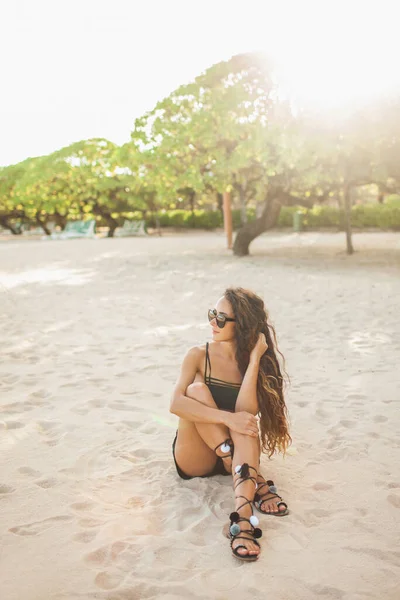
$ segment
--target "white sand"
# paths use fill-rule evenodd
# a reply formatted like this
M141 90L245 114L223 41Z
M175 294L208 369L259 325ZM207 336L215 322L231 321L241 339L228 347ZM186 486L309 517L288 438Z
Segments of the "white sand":
M0 600L106 599L110 600L181 599L371 600L398 600L400 596L400 423L398 406L400 377L400 235L390 234L361 234L354 237L356 247L363 251L350 258L343 254L343 234L269 234L255 241L251 258L233 259L225 249L221 233L148 238L62 242L20 241L0 243L1 300L0 507ZM273 479L292 510L288 518L263 517L262 558L253 565L235 561L221 531L233 506L230 478L183 481L176 474L171 455L171 444L177 420L168 410L170 393L186 348L209 340L206 312L228 284L248 286L263 295L275 324L292 382L287 398L292 424L293 447L288 458L264 459L264 474Z

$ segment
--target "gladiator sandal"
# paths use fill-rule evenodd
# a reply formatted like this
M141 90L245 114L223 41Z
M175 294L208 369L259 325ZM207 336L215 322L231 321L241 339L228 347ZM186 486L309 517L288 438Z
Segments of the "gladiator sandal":
M265 515L272 516L281 517L285 516L289 514L288 506L282 499L282 497L278 495L278 491L272 480L265 481L265 479L263 483L258 483L257 490L256 494L255 494L253 503L256 509L261 513ZM270 501L276 498L280 500L276 504L279 512L264 511L262 508L263 503ZM261 490L266 487L269 488L260 494ZM279 510L279 506L284 506L284 510Z
M239 494L236 498L241 498L245 501L238 508L238 509L230 514L230 524L229 528L226 532L227 537L231 540L231 547L233 555L237 558L243 561L256 561L260 555L242 555L237 551L241 548L248 550L246 545L242 543L233 548L233 543L237 540L241 539L255 543L260 549L260 545L257 540L262 537L262 530L256 526L260 523L258 519L253 513L252 502L253 501ZM243 483L248 480L251 480L257 489L257 484L256 477L250 476L250 468L257 474L257 470L245 463L235 467L235 473L239 476L234 485L234 492ZM251 508L252 515L248 518L240 516L239 511L248 504ZM247 522L249 527L245 529L241 529L240 523Z
M214 451L216 454L216 451L220 448L221 452L225 453L222 456L218 455L221 458L226 458L233 457L234 447L234 445L230 437L223 442L215 447Z

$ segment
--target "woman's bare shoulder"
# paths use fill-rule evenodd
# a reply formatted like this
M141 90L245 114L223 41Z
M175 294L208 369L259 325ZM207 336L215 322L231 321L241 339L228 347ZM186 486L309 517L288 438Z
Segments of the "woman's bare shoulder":
M205 343L204 345L193 346L187 350L185 358L189 357L194 360L196 359L198 360L205 357L206 347Z

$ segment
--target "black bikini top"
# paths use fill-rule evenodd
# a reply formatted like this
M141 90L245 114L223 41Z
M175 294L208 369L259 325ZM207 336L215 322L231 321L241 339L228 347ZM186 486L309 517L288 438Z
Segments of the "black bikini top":
M211 363L209 353L209 345L207 342L206 347L206 353L204 375L204 379L206 384L209 388L215 402L219 409L234 412L237 399L241 386L241 384L230 383L213 377L211 377Z

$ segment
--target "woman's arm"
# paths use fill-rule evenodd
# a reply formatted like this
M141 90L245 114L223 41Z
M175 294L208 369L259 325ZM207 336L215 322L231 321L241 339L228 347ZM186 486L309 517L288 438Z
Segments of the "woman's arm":
M245 411L254 415L258 415L259 409L257 395L257 382L260 358L251 355L250 359L238 396L236 404L235 412Z
M261 358L268 348L268 345L264 334L260 333L256 344L250 355L249 364L246 371L237 400L235 410L236 412L245 411L254 415L258 415L259 409L257 394L257 381L259 369L259 366Z
M181 371L174 389L170 406L170 412L184 419L194 422L226 424L226 417L229 417L230 413L221 410L208 407L197 401L185 395L187 388L194 380L202 360L204 360L204 354L199 347L194 347L189 350L184 359L182 364Z

